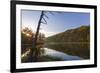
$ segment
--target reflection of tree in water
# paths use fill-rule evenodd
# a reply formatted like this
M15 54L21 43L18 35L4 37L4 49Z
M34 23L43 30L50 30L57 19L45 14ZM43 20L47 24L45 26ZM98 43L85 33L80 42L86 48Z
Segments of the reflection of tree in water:
M31 32L33 31L31 30L30 29L26 27L27 28L22 29L21 34L21 49L22 47L21 52L21 56L22 62L29 62L33 60L34 61L35 54L36 50L34 47L33 42L35 35L34 37L35 33ZM39 33L37 41L37 46L36 44L37 52L38 50L36 57L37 55L38 60L40 56L43 55L44 51L43 49L44 45L44 41L45 35L43 33ZM31 57L31 54L32 53L33 53L32 56L34 57ZM33 51L34 52L32 52L32 51Z

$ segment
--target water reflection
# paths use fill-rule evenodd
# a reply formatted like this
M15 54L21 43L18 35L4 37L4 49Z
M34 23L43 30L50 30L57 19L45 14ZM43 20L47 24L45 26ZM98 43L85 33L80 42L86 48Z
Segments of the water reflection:
M47 48L44 48L45 52L45 56L46 55L53 57L59 58L64 61L67 60L81 60L82 58L77 56L73 56L66 54L62 52L51 49Z
M49 43L45 44L45 47L49 48L62 52L70 55L77 56L81 57L85 59L89 59L90 57L90 44L86 42L84 42L80 43L82 42L77 43L75 42L71 43L73 42L69 43L64 42L66 43L59 43L55 42L57 43L52 42L54 43Z
M37 57L37 61L40 61L40 58L45 52L41 45L36 46L36 50L34 47L33 49L33 45L28 45L24 44L23 46L22 44L21 55L21 62L35 62L36 59L34 58ZM35 55L35 53L37 50L37 55ZM41 47L41 48L40 49L40 47ZM32 51L33 51L33 52L32 53Z
M90 55L89 57L90 53L89 44L87 43L73 43L67 44L69 43L60 44L62 43L56 44L58 43L51 43L53 44L47 43L49 44L41 45L37 45L38 54L37 55L38 59L37 62L41 62L56 61L61 61L74 60L78 60L89 59ZM32 62L29 60L33 60L33 62L35 62L34 59L35 59L34 52L35 54L35 49L31 46L33 45L23 45L22 48L21 56L22 54L21 58L22 60L20 61L25 62ZM33 48L33 57L30 57L31 53L31 51Z

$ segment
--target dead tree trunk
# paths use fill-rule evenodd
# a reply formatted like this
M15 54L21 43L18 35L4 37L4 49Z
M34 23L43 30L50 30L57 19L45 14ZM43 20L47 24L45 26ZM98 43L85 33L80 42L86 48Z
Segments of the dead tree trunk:
M35 35L35 37L33 41L33 47L31 51L31 62L35 61L36 63L38 60L38 51L36 47L37 43L37 41L39 33L41 23L44 13L44 11L42 11L40 17L37 28ZM34 57L33 55L34 52Z

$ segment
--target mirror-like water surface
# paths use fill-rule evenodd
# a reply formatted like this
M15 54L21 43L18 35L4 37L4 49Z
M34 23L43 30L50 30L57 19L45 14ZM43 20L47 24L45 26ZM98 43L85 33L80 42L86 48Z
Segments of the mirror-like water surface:
M50 57L55 57L59 58L63 60L81 60L82 58L77 56L73 56L66 54L62 52L51 49L47 48L44 48L45 52L45 55L52 56Z

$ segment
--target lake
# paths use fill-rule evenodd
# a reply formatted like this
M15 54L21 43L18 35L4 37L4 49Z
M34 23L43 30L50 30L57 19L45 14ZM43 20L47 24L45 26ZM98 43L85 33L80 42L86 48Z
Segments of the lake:
M82 48L79 49L78 47L78 49L74 46L76 45L72 45L75 47L73 49L69 48L67 47L69 46L62 45L58 44L60 45L55 44L57 45L45 45L45 47L41 48L38 49L39 54L38 58L38 62L42 62L55 61L61 61L76 60L81 60L85 59L84 56L87 56L85 52L88 52L86 50L84 53L84 50L82 53ZM30 54L32 47L29 45L25 46L24 47L22 50L24 50L22 53L22 62L30 62L29 59ZM31 59L35 59L33 58L35 57L31 58ZM83 49L85 50L85 48Z
M67 43L65 42L61 43L63 42L58 43L54 43L53 41L53 43L49 43L45 44L45 47L49 49L58 51L62 53L64 53L68 55L80 57L84 59L89 59L90 57L90 44L86 42L73 42L69 43L71 42Z
M42 48L45 50L45 54L43 54L51 57L59 58L64 61L67 60L82 60L82 58L77 56L73 56L66 54L62 52L51 49L47 48Z

